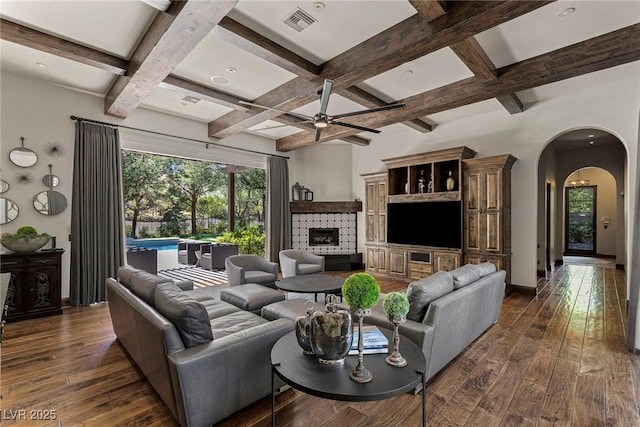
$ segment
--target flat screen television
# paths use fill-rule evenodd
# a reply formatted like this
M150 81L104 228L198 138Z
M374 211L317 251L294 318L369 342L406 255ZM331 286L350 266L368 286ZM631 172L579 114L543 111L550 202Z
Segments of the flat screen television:
M458 249L462 249L462 236L463 232L462 217L462 201L435 201L433 202L399 203L388 203L387 208L387 242L390 243L436 247Z

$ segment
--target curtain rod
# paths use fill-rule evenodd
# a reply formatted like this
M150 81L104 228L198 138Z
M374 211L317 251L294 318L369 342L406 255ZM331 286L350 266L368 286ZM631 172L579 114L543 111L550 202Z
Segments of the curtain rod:
M174 135L143 129L105 122L73 116L69 117L73 120L81 121L109 126L117 128L119 127L127 129L149 133L164 136L200 143L208 145L211 145L227 149L236 150L256 154L287 159L290 157L267 153L259 151L225 145L213 142L206 141Z

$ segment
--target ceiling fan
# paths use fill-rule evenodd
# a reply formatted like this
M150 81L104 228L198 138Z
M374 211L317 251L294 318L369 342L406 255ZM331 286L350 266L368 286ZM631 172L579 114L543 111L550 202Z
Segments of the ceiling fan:
M241 104L280 112L294 116L302 119L303 121L298 123L312 123L315 128L315 142L319 141L322 130L329 125L336 125L368 132L379 133L381 132L378 130L340 121L342 118L406 107L404 103L399 103L391 104L375 108L334 115L327 115L327 109L332 88L334 81L325 78L320 100L320 111L313 116L310 116L298 113L260 105L244 101L239 101ZM260 130L270 129L282 126L274 126L276 127L265 128Z

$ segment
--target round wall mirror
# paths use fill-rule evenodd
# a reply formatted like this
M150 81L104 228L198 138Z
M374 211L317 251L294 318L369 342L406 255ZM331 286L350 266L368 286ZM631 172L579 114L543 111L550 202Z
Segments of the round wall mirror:
M33 205L37 211L44 215L56 215L61 213L67 208L67 200L64 195L59 192L51 190L47 190L39 193L34 197Z
M25 148L15 148L10 152L9 157L11 162L17 166L25 168L33 166L37 161L37 157L36 153L29 149Z
M19 209L16 203L12 200L0 196L0 224L6 224L14 220L18 217Z
M8 183L8 182L5 181L0 179L0 193L4 193L8 191L10 187Z
M48 174L43 177L43 184L51 188L58 186L60 181L58 176L52 174Z

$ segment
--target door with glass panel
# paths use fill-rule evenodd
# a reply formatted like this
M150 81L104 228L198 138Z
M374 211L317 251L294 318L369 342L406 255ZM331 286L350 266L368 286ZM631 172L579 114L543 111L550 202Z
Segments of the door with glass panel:
M596 253L596 186L584 186L580 187L569 187L565 188L565 254L572 255L595 255Z

